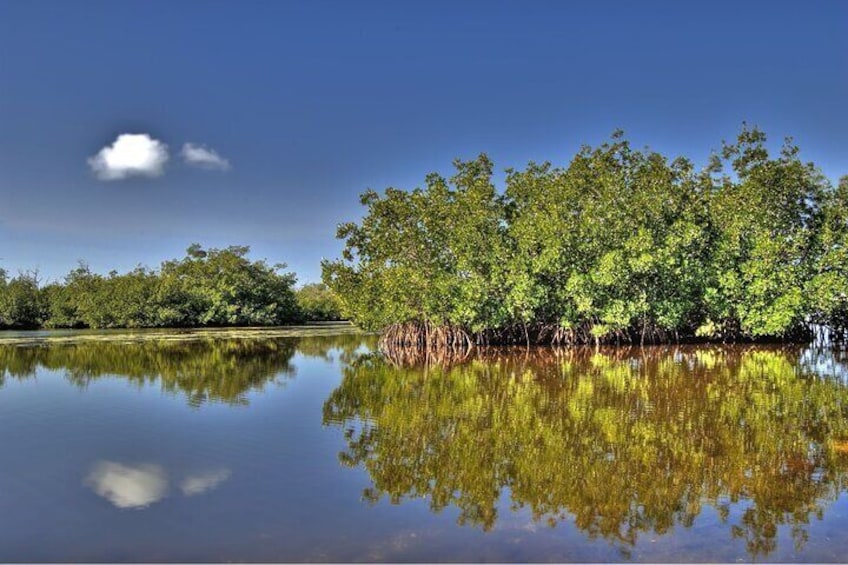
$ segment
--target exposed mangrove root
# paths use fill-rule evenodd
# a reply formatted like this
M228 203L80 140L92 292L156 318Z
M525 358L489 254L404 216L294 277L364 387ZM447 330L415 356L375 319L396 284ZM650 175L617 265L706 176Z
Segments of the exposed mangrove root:
M738 355L746 352L767 350L798 355L805 349L801 344L755 344L751 343L728 346L724 344L717 343L708 345L698 344L663 344L644 348L637 344L624 346L606 345L598 346L537 346L528 348L520 345L506 346L479 346L467 351L435 350L404 348L385 349L380 352L382 358L395 367L404 368L447 368L472 362L482 362L488 365L499 364L520 368L529 365L543 365L547 367L557 367L561 362L576 363L586 363L591 357L601 354L605 360L622 362L647 363L680 355L690 355L696 352L712 352L715 356ZM848 363L848 351L820 349L819 354L826 350L828 358ZM515 370L516 375L522 375L524 370ZM537 370L533 372L538 376L543 374ZM809 362L815 364L815 358Z
M384 349L399 348L416 348L432 350L466 351L474 347L471 335L458 326L448 325L433 325L428 322L410 322L390 326L384 331L380 339L380 347Z
M634 345L638 346L666 344L715 342L728 343L763 342L775 341L801 343L821 340L823 334L817 326L811 325L800 326L777 340L757 340L743 334L738 328L727 327L711 338L696 336L694 331L681 334L676 330L667 330L647 321L643 321L627 328L604 328L603 332L596 331L602 326L598 320L566 328L558 324L535 323L529 324L515 324L500 328L471 332L459 326L447 324L441 325L428 322L410 322L391 325L382 334L379 344L381 351L393 351L408 349L426 351L436 356L463 357L474 347L523 345L527 347L539 345L552 346L613 345L617 346ZM829 339L836 341L845 334L841 333L831 334Z

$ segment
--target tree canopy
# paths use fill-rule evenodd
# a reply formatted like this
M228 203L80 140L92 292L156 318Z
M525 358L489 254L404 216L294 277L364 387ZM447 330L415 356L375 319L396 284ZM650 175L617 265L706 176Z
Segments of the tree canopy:
M341 306L339 300L335 295L327 286L322 283L312 283L305 285L299 289L295 293L298 306L304 319L308 321L333 321L342 320Z
M295 275L284 271L284 264L270 265L263 260L250 260L248 246L232 246L222 249L205 249L196 243L188 247L185 258L165 261L157 272L142 266L122 275L114 271L105 276L94 273L82 262L61 281L40 286L37 274L27 272L10 279L4 271L0 271L0 327L15 328L119 328L276 325L300 321L303 317L294 295Z
M763 132L745 126L734 143L726 143L701 171L686 157L669 158L652 150L635 150L619 131L600 147L583 147L565 168L531 162L524 170L508 170L503 192L494 187L492 161L484 154L471 161L455 161L455 176L428 175L424 187L408 191L388 187L383 194L368 190L360 198L367 211L360 222L340 225L337 235L346 242L342 259L322 262L324 283L340 298L344 315L368 329L385 331L387 343L442 345L501 342L574 343L658 342L684 338L741 339L794 339L808 337L815 323L829 328L835 337L845 337L848 326L848 254L848 176L834 189L813 164L801 162L798 148L788 140L777 157L769 154Z

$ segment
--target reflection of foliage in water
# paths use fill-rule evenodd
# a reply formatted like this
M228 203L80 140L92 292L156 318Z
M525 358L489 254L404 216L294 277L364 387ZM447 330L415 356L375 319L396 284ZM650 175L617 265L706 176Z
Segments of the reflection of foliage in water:
M397 368L376 355L365 355L345 369L344 380L325 403L324 420L344 427L348 449L339 456L346 466L365 465L374 485L364 495L374 502L385 494L394 504L407 497L427 496L434 511L454 504L460 511L460 523L473 523L487 530L496 523L499 494L509 488L513 508L529 507L534 518L554 524L570 516L591 537L601 536L618 544L626 554L641 532L665 533L676 525L691 526L705 504L715 507L734 537L744 538L751 555L767 554L776 547L777 526L787 524L798 546L806 540L805 524L839 494L848 481L844 438L848 437L848 388L841 378L814 374L822 359L794 349L659 348L650 350L586 351L539 351L529 356L496 353L448 368L433 367Z
M378 336L355 333L326 336L317 336L300 339L297 343L297 352L304 356L322 359L328 361L332 361L337 359L343 363L350 363L363 351L373 350L377 344Z
M165 392L186 394L189 404L196 406L209 401L233 404L247 404L246 394L251 391L261 391L268 382L280 383L296 374L291 360L295 353L327 359L330 351L338 349L342 356L350 356L363 342L363 336L352 335L297 338L225 340L213 339L186 341L148 341L131 343L95 342L28 347L0 346L0 386L6 376L21 378L33 377L39 368L65 371L67 380L82 388L103 377L120 376L141 386L158 382Z

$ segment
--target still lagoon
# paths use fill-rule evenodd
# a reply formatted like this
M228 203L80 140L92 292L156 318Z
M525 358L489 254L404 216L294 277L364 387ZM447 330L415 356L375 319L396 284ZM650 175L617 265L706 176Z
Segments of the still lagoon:
M29 340L12 334L0 348L0 561L846 561L848 551L848 354L830 349L793 346L695 346L593 349L489 349L451 360L379 355L374 336L326 330L304 338L207 332L189 335L145 334L145 339Z

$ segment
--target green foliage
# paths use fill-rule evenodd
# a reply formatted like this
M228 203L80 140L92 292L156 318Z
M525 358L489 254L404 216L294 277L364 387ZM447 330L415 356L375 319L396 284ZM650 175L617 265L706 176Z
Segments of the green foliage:
M341 225L337 235L346 242L342 259L322 263L324 282L337 294L349 319L373 331L402 326L421 328L457 327L481 341L532 341L558 343L660 341L690 337L728 339L797 338L806 336L814 320L844 334L848 325L845 275L848 271L848 180L835 191L812 164L800 162L797 148L787 142L778 157L769 157L763 132L745 126L734 144L727 144L702 172L685 158L670 159L654 151L632 149L620 131L598 148L584 147L564 169L532 162L523 170L508 170L503 194L492 186L492 164L484 154L472 162L455 162L457 174L448 181L435 174L428 176L425 188L408 192L390 188L382 195L369 190L361 198L367 210L362 222Z
M314 321L334 321L343 319L341 311L341 303L335 295L327 286L322 283L306 284L295 292L297 303L301 314L305 320Z
M823 207L823 219L821 228L817 234L817 246L813 274L806 287L806 294L809 298L810 306L818 322L830 327L838 334L844 336L848 335L848 176L844 176L840 180L837 190L827 194Z
M831 198L829 185L812 165L803 163L797 158L798 149L787 142L778 159L770 159L764 145L766 136L757 130L744 129L735 145L725 145L722 156L730 162L737 178L735 182L726 177L719 179L713 189L710 209L717 236L711 264L712 278L705 294L708 318L725 328L737 328L743 333L754 336L783 336L797 330L816 312L806 302L804 288L818 261L815 245L821 234L823 203Z
M225 249L204 250L196 244L188 249L186 258L163 263L155 299L160 305L158 323L165 326L190 326L277 325L296 319L297 310L293 287L296 279L293 274L277 272L285 268L282 264L271 266L264 261L249 261L246 256L250 249L245 246L232 246Z
M457 174L449 181L437 175L428 175L426 188L407 192L389 188L382 197L371 191L362 194L362 203L370 210L361 225L347 224L340 226L338 236L347 239L346 261L323 262L324 281L342 301L343 312L365 328L378 329L397 322L423 321L439 325L460 325L483 330L495 321L507 321L503 306L506 255L503 199L497 195L492 180L492 163L482 154L476 161L456 163ZM361 258L358 264L353 263L354 256Z
M67 275L63 283L52 283L39 289L35 274L23 274L8 282L4 272L0 278L0 326L28 328L43 326L57 328L114 328L279 325L299 320L299 312L294 293L295 275L282 271L286 265L268 265L264 260L252 261L248 258L249 248L244 246L205 250L196 243L187 249L186 258L164 262L158 272L140 266L124 275L112 272L105 276L93 273L83 262Z
M27 329L38 327L43 317L44 304L39 291L37 274L32 272L22 273L8 281L5 271L0 270L0 326Z

